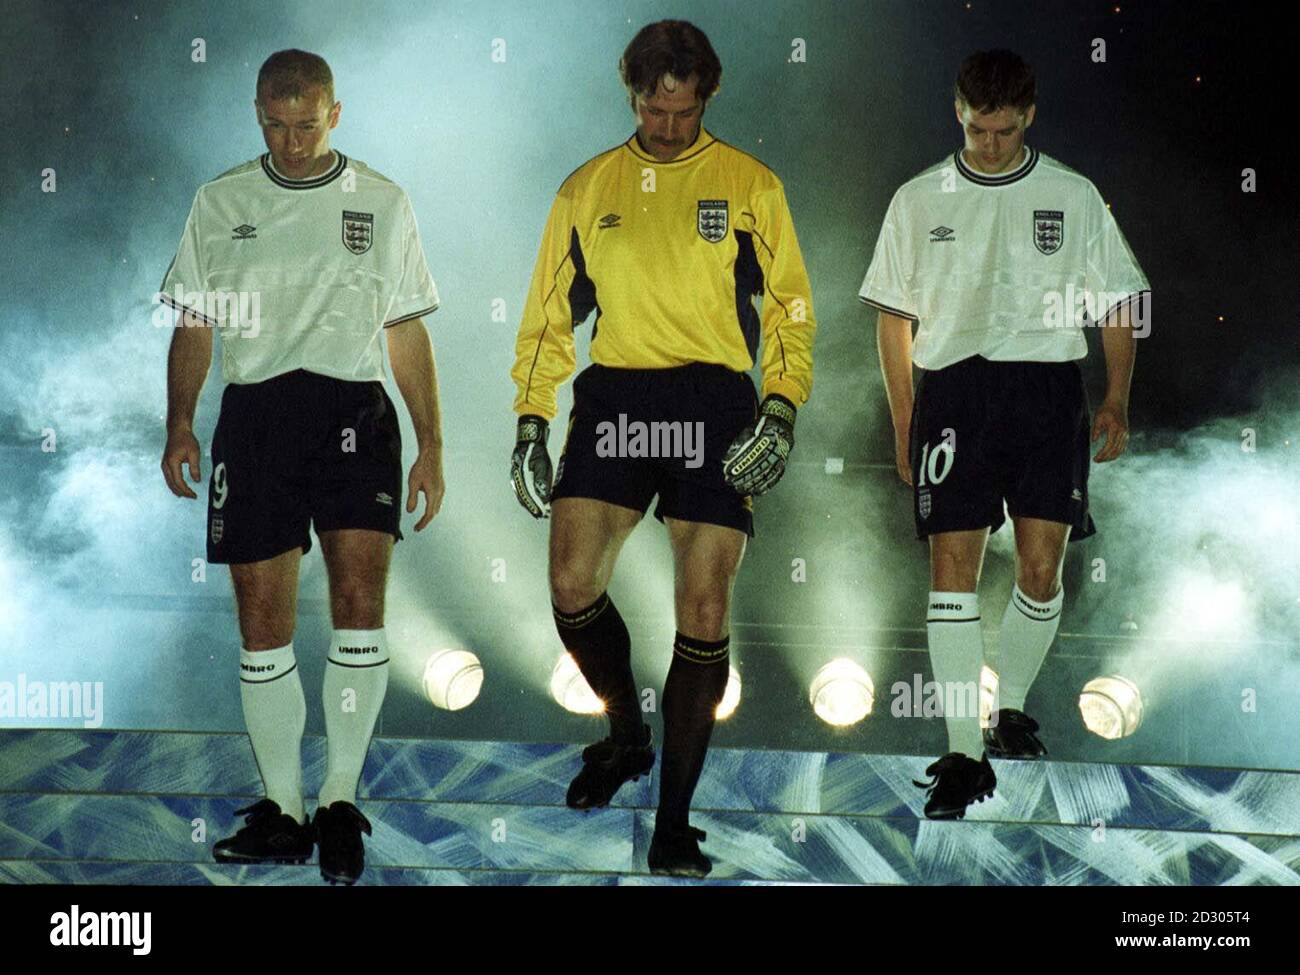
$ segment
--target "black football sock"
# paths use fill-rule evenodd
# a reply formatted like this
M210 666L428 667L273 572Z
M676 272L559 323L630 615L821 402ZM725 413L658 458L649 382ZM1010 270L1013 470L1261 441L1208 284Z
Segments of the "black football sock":
M716 710L723 697L729 676L729 636L717 641L698 640L677 632L674 646L674 654L666 680L662 700L665 731L661 759L660 793L656 827L681 828L687 826L690 804L703 767L715 719Z
M605 592L592 605L575 613L564 613L553 606L554 618L562 643L573 657L591 689L604 703L614 741L619 744L640 744L643 739L643 723L639 698L630 664L630 637L623 619Z

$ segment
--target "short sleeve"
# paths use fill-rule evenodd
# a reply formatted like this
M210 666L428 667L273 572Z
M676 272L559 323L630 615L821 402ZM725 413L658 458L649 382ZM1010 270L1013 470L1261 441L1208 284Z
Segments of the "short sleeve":
M1150 286L1127 243L1113 215L1102 199L1096 188L1092 186L1089 228L1090 234L1087 246L1087 286L1092 308L1096 310L1095 321L1100 321L1116 306L1148 291Z
M159 291L155 298L179 312L187 308L208 324L214 323L201 313L205 305L206 281L201 244L202 200L200 191L196 195L189 213L178 249L165 275Z
M861 300L887 313L916 320L918 316L916 304L911 285L913 265L912 247L900 191L891 202L881 227L874 253L859 294Z
M402 264L399 278L384 326L389 327L405 321L432 313L440 304L437 290L428 268L415 218L408 199L403 195L402 209L404 225L402 249Z

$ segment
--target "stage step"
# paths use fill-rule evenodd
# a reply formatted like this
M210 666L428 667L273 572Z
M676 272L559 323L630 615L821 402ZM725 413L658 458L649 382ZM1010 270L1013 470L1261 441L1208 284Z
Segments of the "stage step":
M930 822L921 815L924 793L913 786L931 757L716 749L709 754L691 820L709 834L703 848L716 863L710 882L937 884L1300 884L1300 775L1286 772L1041 762L996 762L998 792L959 822ZM137 883L320 883L315 866L231 867L211 862L210 844L234 830L236 809L262 794L250 748L243 734L60 730L0 731L0 878L10 882ZM373 823L364 882L375 884L660 883L647 874L645 858L653 825L655 786L649 778L623 788L612 807L580 814L563 806L564 789L581 763L573 744L376 739L367 764L358 804ZM304 786L312 796L324 775L324 739L304 740Z

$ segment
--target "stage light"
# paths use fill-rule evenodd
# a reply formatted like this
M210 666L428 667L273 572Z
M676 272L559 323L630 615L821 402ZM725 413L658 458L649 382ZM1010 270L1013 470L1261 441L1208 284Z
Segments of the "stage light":
M430 702L442 709L454 711L467 707L476 700L482 687L484 672L479 660L472 652L456 649L445 649L432 654L424 667L423 684L426 695Z
M1085 726L1093 733L1110 741L1135 734L1142 722L1144 708L1140 691L1132 681L1121 676L1105 676L1090 680L1084 687L1079 698L1079 707Z
M594 693L583 676L576 662L570 654L562 653L557 661L553 669L550 681L550 689L553 699L568 711L580 714L599 714L604 712L604 704Z
M980 710L980 723L982 728L988 728L996 704L999 685L999 678L996 672L986 665L981 668L979 704Z
M742 686L740 675L736 669L729 665L729 675L723 698L715 712L716 720L724 720L732 715L740 702Z
M846 658L837 658L824 665L813 677L810 687L810 701L817 716L832 726L848 726L859 722L871 712L874 700L874 685L868 673L857 663Z

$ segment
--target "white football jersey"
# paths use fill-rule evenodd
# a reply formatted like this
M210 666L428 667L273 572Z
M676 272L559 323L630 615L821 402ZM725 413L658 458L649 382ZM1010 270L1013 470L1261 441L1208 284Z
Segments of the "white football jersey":
M360 162L335 151L335 162L325 174L304 180L290 180L274 169L269 153L234 168L198 188L177 253L165 277L158 298L174 308L190 307L221 332L223 379L230 383L256 383L298 368L347 381L384 380L381 328L433 312L440 302L424 256L414 215L405 192L397 184Z
M920 368L936 370L977 354L991 360L1061 362L1085 357L1087 349L1082 326L1103 319L1109 310L1148 291L1150 286L1095 186L1085 177L1027 146L1024 160L1015 170L988 176L967 166L960 151L902 185L891 201L859 297L874 307L918 322L912 359Z

